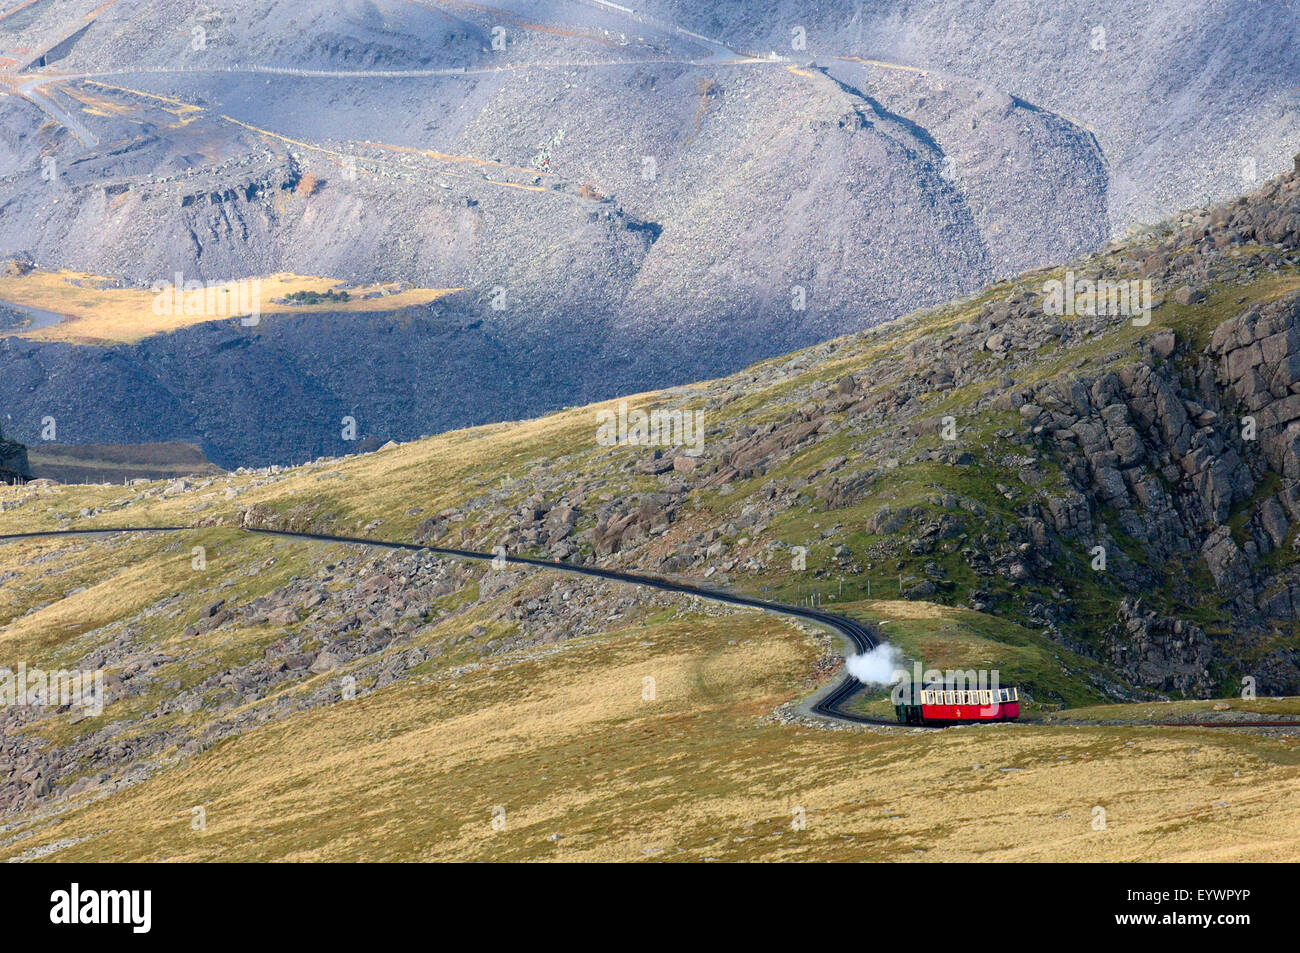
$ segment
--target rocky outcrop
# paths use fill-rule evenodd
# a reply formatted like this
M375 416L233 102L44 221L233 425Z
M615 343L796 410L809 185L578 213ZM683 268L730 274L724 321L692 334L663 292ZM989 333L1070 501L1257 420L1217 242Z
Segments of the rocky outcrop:
M1294 528L1300 515L1300 293L1250 307L1211 330L1209 345L1197 345L1169 320L1160 295L1184 308L1204 305L1208 286L1249 285L1264 273L1295 265L1300 236L1300 176L1287 175L1235 203L1191 215L1188 225L1077 267L1077 281L1149 277L1157 320L1137 345L1096 358L1067 356L1128 323L1127 317L1086 313L1057 321L1032 285L982 303L976 316L889 350L887 359L800 394L807 403L777 420L720 435L695 470L706 488L760 477L832 434L849 432L863 463L846 465L844 456L807 478L809 496L826 512L889 488L891 469L934 462L958 468L1014 467L1020 483L995 485L1007 508L940 493L917 507L882 506L853 528L883 541L835 559L848 572L869 571L872 557L925 560L927 579L899 590L909 598L955 591L976 609L1013 614L1066 640L1090 639L1099 657L1109 656L1133 684L1161 692L1205 694L1230 672L1267 673L1274 690L1300 690L1286 649L1260 660L1249 646L1286 643L1286 629L1300 618L1300 572L1292 569ZM936 393L986 385L978 401L947 414L923 409ZM955 550L980 581L961 588L935 569L933 558ZM1100 599L1115 605L1114 624L1080 628L1076 601ZM1189 617L1195 606L1220 615L1235 637L1216 643ZM1017 422L996 431L994 445L966 443L965 432L1001 412ZM759 523L787 504L778 482L746 507ZM927 447L947 426L957 434L952 446ZM1043 374L1046 354L1067 369ZM738 552L724 567L747 565ZM782 370L800 372L793 359Z
M1227 390L1242 413L1242 428L1248 439L1257 440L1271 467L1288 481L1300 480L1300 295L1292 294L1280 300L1248 311L1220 325L1214 333L1206 354L1216 361L1217 383Z
M24 482L31 477L26 447L19 443L6 439L0 433L0 483L10 483Z
M1146 610L1139 600L1125 599L1120 604L1117 624L1108 632L1113 665L1131 682L1164 691L1194 696L1207 694L1214 685L1207 671L1213 656L1210 641L1200 628L1183 620L1159 616L1153 611Z

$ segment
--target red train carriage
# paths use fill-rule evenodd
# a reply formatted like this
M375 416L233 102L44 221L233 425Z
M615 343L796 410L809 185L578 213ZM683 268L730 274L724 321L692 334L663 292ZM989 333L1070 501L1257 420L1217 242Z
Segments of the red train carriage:
M1019 695L1016 687L1002 687L994 689L982 689L938 684L926 685L901 686L900 703L895 705L898 723L911 725L932 724L956 724L972 722L1007 721L1016 719L1019 714Z

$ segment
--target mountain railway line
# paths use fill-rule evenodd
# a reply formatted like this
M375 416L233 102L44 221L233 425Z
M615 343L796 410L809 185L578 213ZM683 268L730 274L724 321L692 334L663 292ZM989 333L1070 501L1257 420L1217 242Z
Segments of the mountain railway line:
M358 545L431 554L481 562L503 561L510 564L567 572L693 596L721 603L762 610L810 621L836 630L848 639L859 653L875 648L877 643L866 625L847 618L812 608L793 606L681 583L655 576L571 564L524 556L512 556L388 540L255 528L240 528L246 533L335 544ZM225 527L159 526L155 527L121 527L52 531L0 535L0 543L48 538L191 532ZM840 707L854 695L861 685L854 677L845 675L844 679L812 708L819 716L852 724L897 725L893 720L877 719L844 711Z
M236 529L251 534L334 544L357 545L411 552L423 552L445 557L482 562L499 562L565 572L687 595L720 603L761 610L808 621L837 631L851 643L858 655L874 649L880 644L868 625L843 616L808 607L790 605L683 583L652 575L583 566L526 556L511 556L408 542L250 527L216 526L115 527L41 531L13 534L0 534L0 543L51 538L194 532L215 529ZM810 711L825 719L851 724L899 727L897 721L877 718L846 711L843 707L861 687L861 682L846 673L844 678L810 707ZM1300 720L1272 720L1268 721L1178 722L1132 723L1132 726L1194 728L1237 728L1300 727ZM944 725L924 724L908 728L935 729Z

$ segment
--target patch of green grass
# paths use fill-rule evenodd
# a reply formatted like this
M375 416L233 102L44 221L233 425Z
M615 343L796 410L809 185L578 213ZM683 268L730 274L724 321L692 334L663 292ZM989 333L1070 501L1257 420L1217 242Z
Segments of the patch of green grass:
M930 670L997 673L999 685L1019 687L1026 698L1025 710L1048 710L1094 704L1134 690L1118 681L1097 662L1077 654L1042 635L1006 619L972 610L927 603L894 601L838 606L835 611L876 624L881 634L902 651L909 673L919 661L923 673ZM888 717L893 714L887 690L861 693L857 701L863 710Z

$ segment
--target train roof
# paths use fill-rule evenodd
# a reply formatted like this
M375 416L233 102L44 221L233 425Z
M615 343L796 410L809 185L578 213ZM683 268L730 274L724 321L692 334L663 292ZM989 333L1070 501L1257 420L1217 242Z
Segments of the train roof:
M914 690L965 691L999 690L1018 687L1013 684L981 685L972 685L968 683L950 682L900 682L894 684L909 686Z

